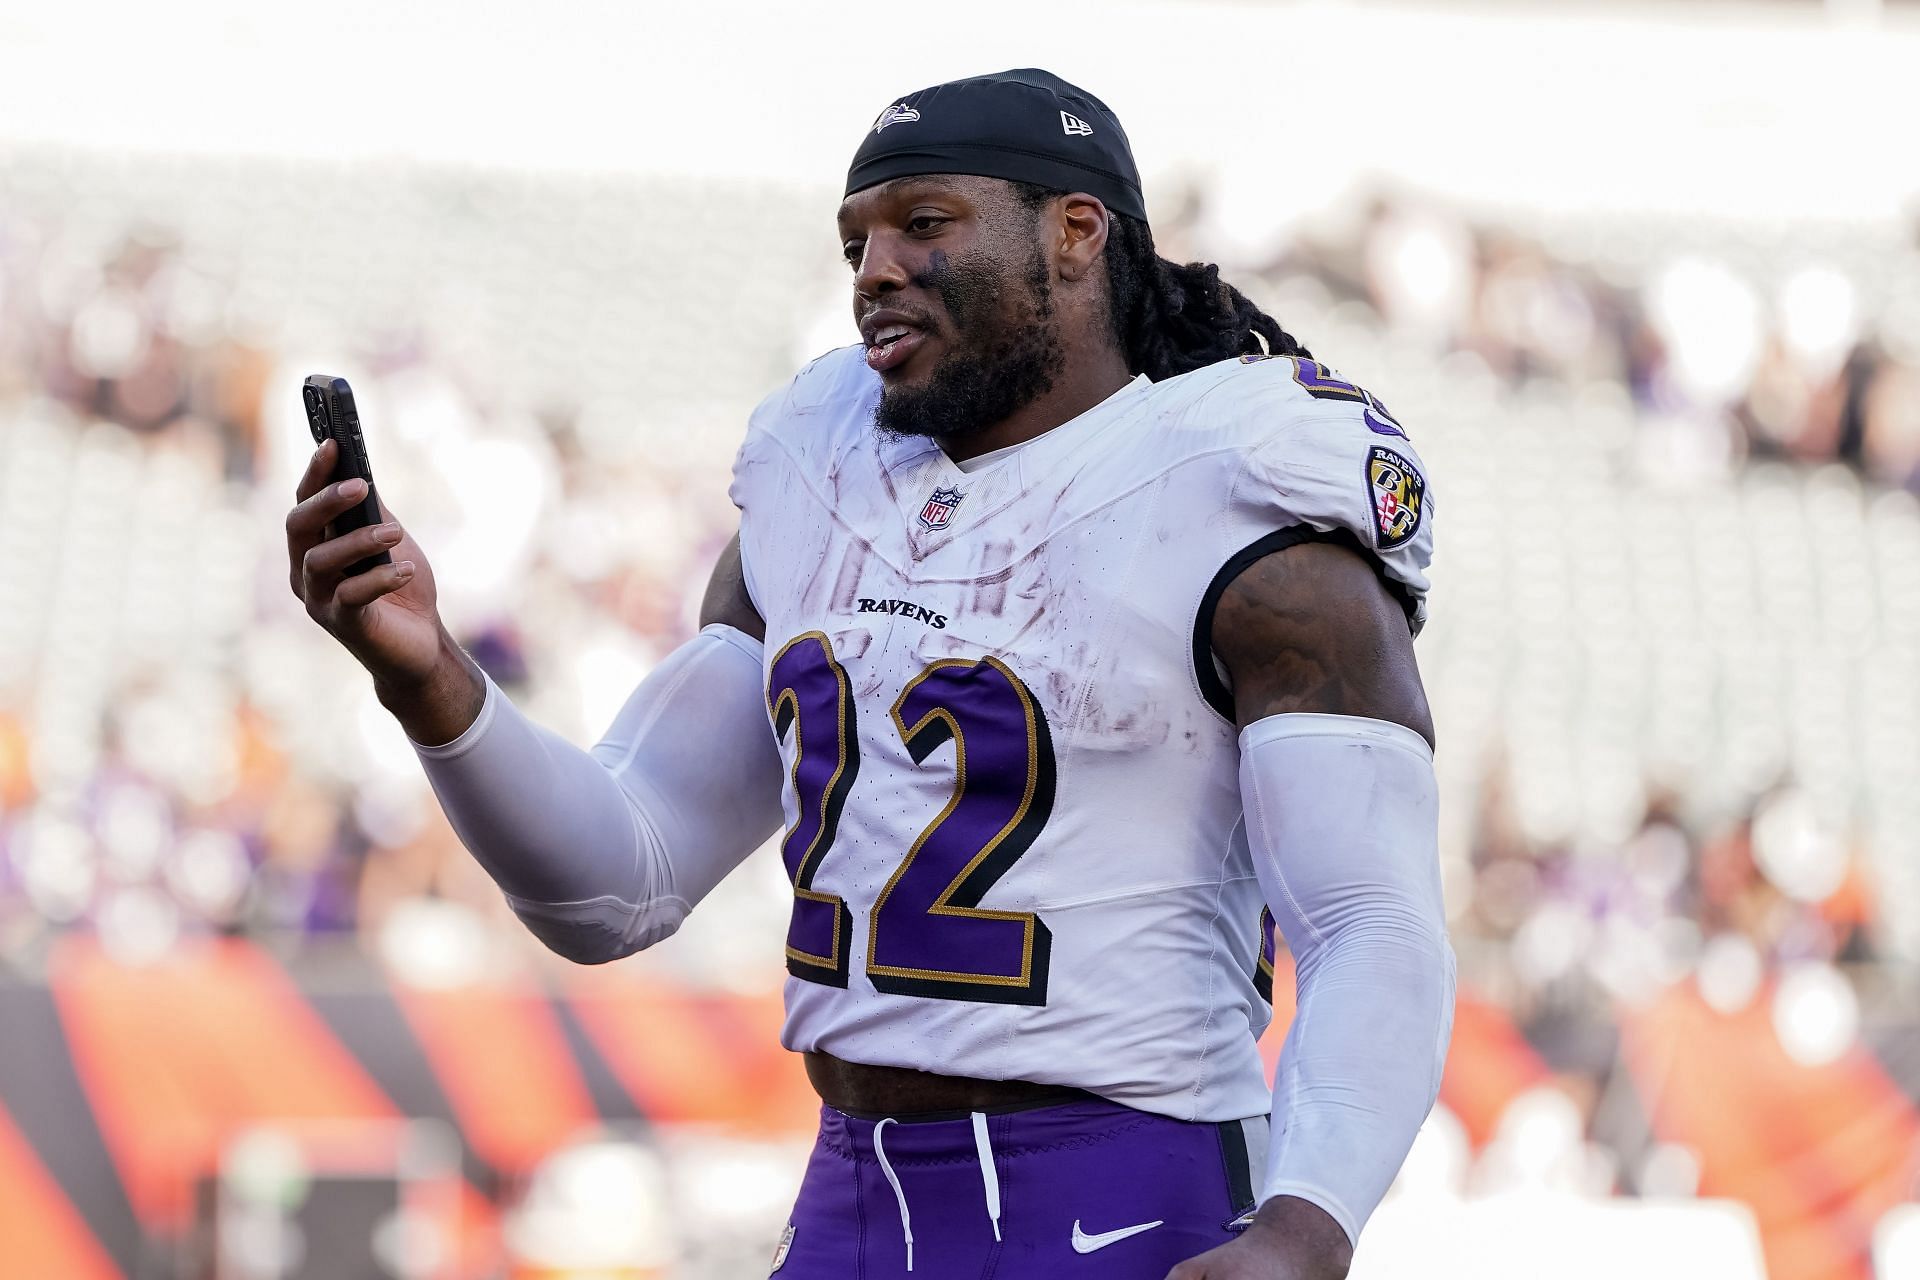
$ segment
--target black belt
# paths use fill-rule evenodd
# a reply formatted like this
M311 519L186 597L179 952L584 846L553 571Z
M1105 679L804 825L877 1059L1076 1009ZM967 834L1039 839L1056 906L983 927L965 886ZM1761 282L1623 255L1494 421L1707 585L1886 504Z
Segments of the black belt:
M810 1081L825 1104L849 1116L866 1120L892 1119L904 1123L962 1119L974 1112L997 1114L1095 1100L1097 1096L1077 1088L1024 1081L995 1080L949 1076L905 1068L854 1063L817 1051L804 1054Z

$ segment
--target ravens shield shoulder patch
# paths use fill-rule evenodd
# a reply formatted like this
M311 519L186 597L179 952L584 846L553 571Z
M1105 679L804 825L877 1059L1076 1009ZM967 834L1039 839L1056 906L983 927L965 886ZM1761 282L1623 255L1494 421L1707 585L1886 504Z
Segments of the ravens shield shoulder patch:
M1410 541L1418 531L1423 513L1425 479L1410 460L1392 449L1376 445L1371 447L1367 463L1368 500L1374 515L1374 535L1376 548L1383 551L1396 548Z

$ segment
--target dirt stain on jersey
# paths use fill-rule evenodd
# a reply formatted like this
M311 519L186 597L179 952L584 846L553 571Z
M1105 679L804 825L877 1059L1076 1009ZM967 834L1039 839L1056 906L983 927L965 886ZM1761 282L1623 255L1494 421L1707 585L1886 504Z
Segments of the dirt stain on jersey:
M1101 696L1089 696L1076 726L1075 745L1090 750L1129 751L1160 747L1167 744L1172 735L1171 721L1160 699L1149 697L1140 700L1115 703Z
M863 543L850 543L842 556L834 580L834 584L828 606L830 612L837 614L851 612L865 568L868 552Z
M973 557L977 576L971 582L967 608L975 612L998 617L1005 608L1009 584L1020 564L1012 562L1014 543L1009 539L991 539L982 541Z

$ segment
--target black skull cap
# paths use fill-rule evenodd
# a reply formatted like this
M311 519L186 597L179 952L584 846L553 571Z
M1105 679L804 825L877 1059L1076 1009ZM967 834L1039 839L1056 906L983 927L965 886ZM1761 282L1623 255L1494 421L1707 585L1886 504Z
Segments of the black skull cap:
M845 196L896 178L929 174L965 174L1031 183L1054 190L1087 192L1101 200L1111 212L1146 221L1146 211L1138 169L1119 119L1100 99L1044 70L1023 68L947 82L908 94L888 106L873 123L856 152L848 174Z

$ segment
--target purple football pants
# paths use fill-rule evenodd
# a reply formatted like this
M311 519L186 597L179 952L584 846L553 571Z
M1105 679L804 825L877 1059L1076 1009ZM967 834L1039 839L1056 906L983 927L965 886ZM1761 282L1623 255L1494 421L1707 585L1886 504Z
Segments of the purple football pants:
M1096 1276L1108 1280L1162 1280L1173 1265L1232 1239L1253 1202L1254 1164L1264 1159L1266 1117L1220 1124L1183 1122L1095 1099L1016 1111L907 1122L859 1119L823 1106L820 1131L773 1273L781 1280L1027 1280Z

